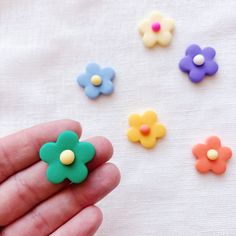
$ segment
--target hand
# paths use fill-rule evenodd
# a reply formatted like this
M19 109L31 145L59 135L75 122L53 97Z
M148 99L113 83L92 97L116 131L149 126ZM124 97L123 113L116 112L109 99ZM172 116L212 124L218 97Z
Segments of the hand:
M54 236L89 236L94 234L102 222L102 213L94 204L105 196L117 186L120 179L120 175L118 169L112 164L105 164L111 158L113 151L112 146L108 140L101 137L97 137L86 140L95 146L96 154L93 160L87 166L91 173L83 184L75 185L71 184L67 181L57 185L50 183L46 178L46 163L39 161L39 156L38 152L42 144L51 141L55 141L60 132L67 130L72 130L81 136L81 128L78 122L67 120L62 120L39 125L4 138L0 139L0 227L0 236L42 236L50 234Z

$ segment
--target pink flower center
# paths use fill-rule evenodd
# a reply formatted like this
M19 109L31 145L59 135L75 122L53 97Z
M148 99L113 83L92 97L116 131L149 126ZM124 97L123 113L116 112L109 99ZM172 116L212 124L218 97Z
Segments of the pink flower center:
M148 125L144 124L142 126L141 124L140 131L143 135L148 135L150 132L150 127Z
M152 29L155 33L156 32L160 31L161 27L161 26L159 22L154 22L152 25Z

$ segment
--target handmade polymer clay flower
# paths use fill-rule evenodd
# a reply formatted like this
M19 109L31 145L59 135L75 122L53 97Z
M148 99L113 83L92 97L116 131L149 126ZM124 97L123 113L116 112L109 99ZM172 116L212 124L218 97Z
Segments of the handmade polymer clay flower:
M95 63L90 63L92 64L88 64L86 68L86 72L78 76L77 81L79 85L85 89L85 93L89 98L93 99L97 98L100 94L108 95L112 93L114 89L113 83L112 82L115 77L115 71L111 68L108 67L106 68L101 69L99 65Z
M214 49L212 47L208 47L201 49L198 45L194 44L189 46L186 50L185 57L180 61L179 66L179 67L183 72L188 73L189 78L192 82L197 83L203 80L206 75L212 76L213 75L217 72L218 68L218 66L214 59L216 53Z
M221 145L221 142L219 138L215 136L212 136L207 139L205 144L198 144L193 147L192 151L197 160L195 164L196 169L201 173L205 173L211 171L216 174L221 174L225 172L226 168L226 164L227 160L231 158L232 154L232 152L230 148Z
M88 170L85 164L93 159L95 153L95 149L91 143L85 142L79 142L77 134L72 131L68 130L61 133L58 137L56 143L52 142L47 143L42 146L39 153L41 159L48 164L48 166L46 174L49 181L55 184L61 183L63 181L67 178L74 183L80 183L85 180L88 174Z
M146 148L150 148L154 147L157 141L157 139L161 138L165 136L166 130L164 125L158 122L156 113L153 111L147 111L142 115L136 114L132 114L129 118L129 123L130 127L127 134L128 138L131 142L139 142Z
M157 44L162 45L160 46L165 46L169 45L172 39L172 30L173 32L175 26L174 21L173 19L164 17L159 11L153 11L147 19L142 20L138 25L138 30L142 37L144 45L149 48L153 47Z

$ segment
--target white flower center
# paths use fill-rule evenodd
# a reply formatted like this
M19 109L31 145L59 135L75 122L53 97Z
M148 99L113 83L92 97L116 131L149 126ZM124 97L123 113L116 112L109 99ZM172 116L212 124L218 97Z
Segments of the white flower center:
M196 55L193 59L193 63L198 66L200 66L204 64L205 60L204 56L200 54Z

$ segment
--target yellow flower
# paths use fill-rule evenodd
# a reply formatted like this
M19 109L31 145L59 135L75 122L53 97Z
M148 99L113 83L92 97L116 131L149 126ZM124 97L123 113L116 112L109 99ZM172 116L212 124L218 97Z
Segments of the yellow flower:
M164 17L162 15L159 11L155 11L151 13L149 18L143 20L139 23L138 28L139 31L142 36L143 42L145 46L150 48L158 44L162 46L166 46L169 45L172 39L172 30L173 32L175 26L174 21L173 19Z
M157 141L157 139L161 138L165 136L166 130L164 125L158 122L156 113L153 111L147 111L141 116L137 114L132 114L129 118L129 123L130 127L127 134L128 138L131 142L139 142L146 148L150 148L154 147Z

